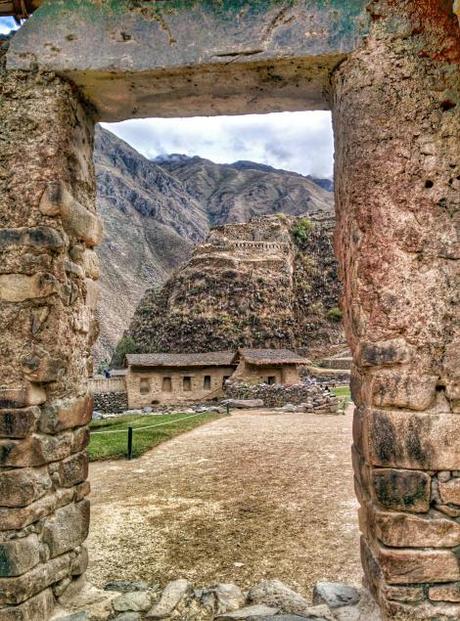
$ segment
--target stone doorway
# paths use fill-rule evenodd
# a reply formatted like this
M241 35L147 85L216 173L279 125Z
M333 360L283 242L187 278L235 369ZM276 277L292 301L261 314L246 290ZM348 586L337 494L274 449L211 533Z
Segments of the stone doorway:
M244 113L331 107L333 113L336 147L337 252L343 276L345 325L354 360L352 388L356 405L353 455L357 494L361 504L362 557L365 580L387 618L458 619L460 614L458 547L460 543L460 425L458 286L458 253L460 93L460 35L453 2L360 0L332 4L265 0L224 4L120 1L33 3L39 9L1 56L0 204L2 260L0 294L2 364L0 388L1 540L0 614L6 619L49 618L56 593L63 592L86 568L85 542L89 516L86 447L91 407L86 384L90 363L90 346L98 334L93 312L97 291L97 268L94 251L102 236L94 205L95 187L91 156L94 121L152 115Z

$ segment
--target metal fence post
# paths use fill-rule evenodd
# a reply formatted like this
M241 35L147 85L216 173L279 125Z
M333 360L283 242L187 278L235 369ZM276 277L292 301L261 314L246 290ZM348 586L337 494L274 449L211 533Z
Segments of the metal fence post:
M128 449L127 454L128 460L132 460L133 444L133 428L132 426L128 426Z

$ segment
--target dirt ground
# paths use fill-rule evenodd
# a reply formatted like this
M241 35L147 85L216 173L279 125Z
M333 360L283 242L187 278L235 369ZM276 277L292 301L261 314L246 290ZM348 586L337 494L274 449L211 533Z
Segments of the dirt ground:
M361 579L356 511L357 505L353 490L350 450L351 436L351 414L349 410L345 416L327 416L241 412L201 427L159 446L137 460L93 463L90 469L92 510L89 578L98 586L111 579L142 579L163 584L179 577L189 578L196 586L231 580L244 588L264 578L279 578L309 597L313 583L323 579L359 584Z

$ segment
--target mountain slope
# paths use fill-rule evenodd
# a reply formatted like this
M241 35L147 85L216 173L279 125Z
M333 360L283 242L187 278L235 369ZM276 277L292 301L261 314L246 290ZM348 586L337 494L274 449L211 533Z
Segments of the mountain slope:
M291 215L300 215L317 211L321 211L329 214L333 212L333 203L332 194L326 191L312 180L297 173L275 169L265 165L243 161L232 164L217 164L199 157L177 156L157 161L160 166L181 181L188 192L206 208L211 227L233 222L247 222L253 217L281 212Z
M163 284L175 268L190 258L194 245L205 239L211 226L231 222L244 222L254 215L284 211L296 215L318 210L328 213L334 212L332 195L307 178L300 175L249 162L221 165L196 157L179 156L163 158L153 162L145 158L126 143L102 128L98 128L96 133L95 156L98 210L104 222L105 238L98 250L101 266L99 315L101 333L95 348L95 360L110 358L113 348L127 327L139 301L147 288Z
M162 288L148 290L139 304L126 336L134 343L137 352L199 352L247 347L265 347L306 349L307 355L324 353L330 345L342 342L343 336L337 307L340 290L332 244L333 218L295 218L278 215L256 218L245 224L229 224L212 230L205 243L195 247L192 258L174 273Z

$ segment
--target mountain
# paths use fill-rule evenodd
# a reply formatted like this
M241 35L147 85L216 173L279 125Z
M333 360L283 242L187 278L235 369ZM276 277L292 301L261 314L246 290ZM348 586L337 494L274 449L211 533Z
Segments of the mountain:
M332 346L343 341L338 302L340 291L332 241L335 220L331 217L291 217L279 215L258 217L245 224L228 224L212 230L204 243L195 247L191 258L174 273L163 287L148 290L139 304L123 342L136 352L200 352L251 347L286 347L321 356ZM122 363L121 356L116 356L114 364Z
M177 155L167 156L150 161L109 131L97 127L94 158L96 169L98 210L104 222L105 238L98 250L101 266L101 291L98 311L101 333L95 348L95 362L110 357L115 345L127 327L134 312L146 289L163 284L174 270L190 258L194 246L205 239L211 227L232 222L246 222L253 216L283 212L293 215L316 212L333 214L333 196L310 179L297 174L250 162L239 162L221 165L202 158Z
M163 169L181 181L190 195L201 203L206 209L211 227L233 222L247 222L252 218L257 216L282 212L291 215L299 215L318 211L330 214L333 212L333 195L310 179L297 173L275 169L266 165L243 161L232 164L216 164L206 159L197 157L175 156L157 161Z

